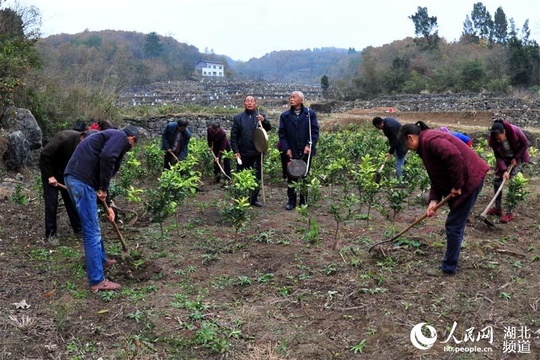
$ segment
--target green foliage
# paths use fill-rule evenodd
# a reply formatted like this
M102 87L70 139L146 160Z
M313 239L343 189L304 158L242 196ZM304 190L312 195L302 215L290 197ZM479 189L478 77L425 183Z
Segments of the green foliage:
M226 205L222 213L224 216L232 222L235 233L235 241L240 230L246 225L249 220L249 216L248 211L250 207L250 200L251 192L256 189L258 185L253 169L247 169L234 173L232 175L233 180L231 184L226 187L232 202Z
M321 198L321 183L319 179L308 175L308 177L299 179L298 181L293 183L296 192L304 195L308 200L309 205L305 204L296 208L299 215L303 218L307 220L307 226L304 232L304 240L309 244L316 244L319 240L319 225L317 219L314 215L314 211L319 207L318 203Z
M325 98L328 96L329 82L327 75L323 75L321 78L321 84L322 94Z
M24 194L23 189L24 189L22 185L20 184L16 184L15 191L11 196L10 201L18 205L25 205L28 203L28 199L26 195Z
M367 213L367 219L369 220L372 207L375 205L378 200L379 184L375 182L375 175L378 169L373 162L374 158L367 154L361 158L361 162L357 165L357 170L352 170L353 180L356 187L360 195L360 203L367 205L368 210ZM382 164L384 160L382 157L379 161Z
M528 181L520 171L514 176L510 178L508 185L508 192L506 198L506 203L507 207L511 210L515 209L521 202L525 201L529 194L527 187Z
M142 155L142 161L144 161L144 174L145 178L157 178L163 169L164 157L163 151L161 149L161 137L155 137L149 141L144 144L144 146L136 146L134 150L138 153ZM191 146L191 140L190 143Z
M225 207L223 211L224 218L230 219L233 225L235 232L235 241L237 238L237 236L240 230L246 225L250 218L248 214L248 211L250 207L250 198L246 197L241 197L237 198L233 198L233 203Z
M163 52L164 48L164 46L161 42L161 40L156 32L151 32L146 36L144 48L145 52L145 55L149 58L156 58L161 56Z
M4 9L0 9L0 109L3 109L14 104L14 97L18 91L20 91L30 75L30 70L40 68L40 60L36 45L37 38L33 32L25 33L25 29L27 29L30 22L40 22L40 15L35 7L29 7L27 14L30 14L30 19L23 19L21 14L9 8Z
M197 172L193 170L194 165L196 161L190 154L186 159L175 164L169 169L164 170L158 180L158 187L148 190L148 197L145 203L146 208L152 216L152 221L159 223L162 237L164 236L162 223L171 215L175 213L177 209L186 198L194 195L197 189L200 178Z
M195 169L205 177L209 177L213 176L213 167L214 159L212 153L208 150L208 146L206 138L191 138L189 145L189 154L198 160Z
M336 227L334 233L334 243L331 249L335 250L337 246L340 224L352 219L356 212L356 206L359 202L359 199L357 195L353 193L341 193L339 197L335 196L329 206L328 211L329 214L332 215L336 223Z
M366 343L366 339L362 339L360 342L350 347L350 349L354 354L363 353Z
M438 26L437 21L437 17L429 17L427 7L418 7L417 12L413 15L407 17L412 20L415 26L415 34L422 37L421 40L415 38L415 43L425 49L430 50L438 48L439 39L438 32L436 29Z
M480 91L485 84L486 73L483 64L477 59L473 59L475 60L467 61L462 64L459 76L458 85L458 89L463 92L476 92Z
M408 189L401 187L401 182L397 179L393 178L384 185L386 185L385 189L386 197L388 201L388 205L393 212L392 218L393 223L397 214L403 210L405 206L405 202L407 198L410 194Z

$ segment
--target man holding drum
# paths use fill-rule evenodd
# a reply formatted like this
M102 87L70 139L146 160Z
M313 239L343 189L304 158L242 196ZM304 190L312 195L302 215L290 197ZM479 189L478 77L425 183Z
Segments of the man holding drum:
M295 208L297 203L297 195L293 186L293 182L307 175L311 162L311 157L316 155L316 145L319 133L319 127L315 111L304 106L304 94L299 91L293 91L289 99L290 109L284 112L280 115L279 130L279 138L281 150L286 153L290 161L287 180L289 186L287 191L288 201L286 206L286 210L291 210ZM307 198L307 194L300 193L299 196L299 205L306 205ZM298 169L303 170L299 174Z

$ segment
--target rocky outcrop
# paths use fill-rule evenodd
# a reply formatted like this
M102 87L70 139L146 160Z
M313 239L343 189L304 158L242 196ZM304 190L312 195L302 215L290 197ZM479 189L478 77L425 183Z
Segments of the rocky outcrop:
M31 164L30 160L34 152L42 148L42 132L35 118L29 110L20 108L9 108L3 115L1 124L2 128L0 134L2 141L5 145L2 149L2 157L4 164L8 170L13 170L17 171Z

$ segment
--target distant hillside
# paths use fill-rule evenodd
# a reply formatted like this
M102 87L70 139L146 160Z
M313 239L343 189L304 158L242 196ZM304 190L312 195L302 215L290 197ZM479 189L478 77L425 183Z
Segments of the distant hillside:
M252 59L246 62L236 62L224 55L201 53L198 48L177 41L171 37L159 35L155 33L146 34L134 32L106 30L94 32L90 31L71 35L67 34L53 35L40 40L39 48L43 58L45 72L51 75L61 74L68 83L100 84L113 78L118 80L118 87L146 86L155 82L190 80L198 80L200 76L194 71L198 61L205 60L221 62L226 65L226 76L229 80L235 78L274 82L320 84L320 79L324 74L335 79L337 75L346 73L347 64L359 62L359 54L350 49L325 48L290 51L276 51L266 55L259 59Z
M39 48L44 60L44 68L51 74L62 74L69 83L100 83L108 78L115 77L121 80L123 86L144 85L160 81L195 79L194 69L197 62L201 60L211 60L226 63L226 57L200 53L196 47L179 42L171 37L161 36L155 33L145 34L133 32L107 30L96 32L87 31L73 35L63 34L50 36L41 40L39 44Z
M251 59L246 62L230 62L230 66L236 73L239 76L259 81L311 83L320 84L320 79L324 75L334 78L344 76L343 70L352 62L359 64L360 54L351 49L325 48L310 50L312 49L289 51L275 51L265 55L258 59Z

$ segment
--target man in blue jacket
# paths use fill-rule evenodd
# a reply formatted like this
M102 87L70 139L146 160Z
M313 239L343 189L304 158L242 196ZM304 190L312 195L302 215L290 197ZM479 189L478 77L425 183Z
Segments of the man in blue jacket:
M257 127L261 126L267 131L271 130L271 125L263 113L259 112L255 98L252 96L247 96L244 101L244 106L245 110L241 113L235 116L233 122L231 130L231 146L238 163L238 171L246 169L254 169L257 181L260 183L262 176L262 172L261 153L256 149L254 141L254 132ZM252 192L250 200L251 206L260 207L263 205L258 201L259 187Z
M78 145L68 163L64 173L64 180L71 198L81 221L84 247L86 268L90 290L95 291L119 290L121 285L108 280L104 275L104 268L113 265L117 262L107 258L102 238L98 215L97 200L106 201L110 182L112 178L119 169L125 154L136 144L139 133L137 128L133 126L127 126L122 130L110 129L99 132L87 138ZM115 216L111 209L107 217L113 223Z
M188 147L191 136L191 132L187 129L188 123L186 120L181 119L176 122L169 122L164 130L162 134L162 150L165 150L164 163L164 169L170 169L172 165L179 161L185 160L188 154Z
M279 131L280 150L284 152L289 159L301 159L306 162L306 175L311 165L311 157L316 156L316 146L319 134L319 127L315 111L304 106L304 94L299 91L293 91L289 99L290 109L280 114ZM286 210L291 210L296 207L297 195L293 186L293 182L297 180L288 174L287 178L288 186L287 194L288 198L288 202L286 206ZM302 205L306 204L307 198L307 194L299 193L299 204Z

